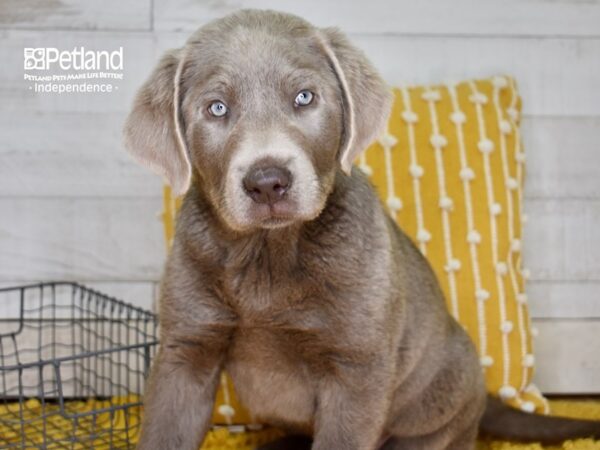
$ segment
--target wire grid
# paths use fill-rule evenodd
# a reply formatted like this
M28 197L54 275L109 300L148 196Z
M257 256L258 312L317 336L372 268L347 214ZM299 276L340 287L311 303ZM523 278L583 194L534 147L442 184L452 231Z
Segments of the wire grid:
M157 317L150 312L127 304L75 283L59 282L0 289L0 448L39 449L100 449L133 448L139 431L143 385L157 346Z

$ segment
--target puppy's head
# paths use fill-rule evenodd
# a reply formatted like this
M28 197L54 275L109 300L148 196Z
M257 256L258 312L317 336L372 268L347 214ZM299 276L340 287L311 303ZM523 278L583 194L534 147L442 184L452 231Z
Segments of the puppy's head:
M352 46L341 33L332 29L317 29L296 16L266 11L242 11L207 25L196 32L183 48L167 53L138 93L125 127L126 147L137 159L163 176L177 194L185 193L194 179L225 223L237 232L279 227L316 218L324 206L338 168L349 174L353 160L382 130L392 101L390 91L363 54Z

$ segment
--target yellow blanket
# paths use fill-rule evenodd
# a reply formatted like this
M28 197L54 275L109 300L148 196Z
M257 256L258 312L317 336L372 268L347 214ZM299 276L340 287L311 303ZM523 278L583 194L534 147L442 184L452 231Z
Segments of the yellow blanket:
M23 448L41 448L44 444L47 449L62 448L88 449L133 448L137 440L141 411L140 407L117 408L139 401L137 396L116 397L109 400L94 400L66 402L63 410L64 414L60 414L61 408L58 404L42 404L38 399L30 399L21 406L17 403L13 403L0 405L0 447L21 444ZM261 444L271 441L282 434L279 430L269 428L252 431L248 430L241 432L234 427L216 427L208 434L202 450L250 450ZM519 444L496 441L479 441L478 450L600 450L600 441L587 440L567 441L562 446L544 447L538 444ZM600 420L600 401L582 400L552 401L552 411L559 415ZM95 415L84 416L75 422L73 416L103 409L117 409L112 413L108 411ZM20 417L24 417L24 426L21 427ZM77 444L70 446L75 436Z

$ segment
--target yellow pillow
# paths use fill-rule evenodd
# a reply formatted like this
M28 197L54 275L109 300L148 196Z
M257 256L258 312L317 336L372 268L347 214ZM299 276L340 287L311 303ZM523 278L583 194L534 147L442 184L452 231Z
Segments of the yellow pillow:
M547 402L531 382L534 364L521 258L521 234L524 157L518 130L521 102L513 79L506 77L496 77L487 80L469 81L453 85L406 87L394 90L396 96L387 132L359 158L358 165L371 179L393 218L416 243L434 268L446 297L449 310L465 328L477 345L489 392L526 411L548 412ZM230 378L223 374L213 417L215 424L249 424L254 420L236 400ZM168 245L173 237L173 217L178 205L171 197L169 188L165 188L165 232Z
M547 412L547 404L531 383L534 362L521 256L524 156L518 129L521 103L513 78L495 77L490 79L435 86L406 87L394 90L395 100L387 131L358 161L360 168L369 175L393 218L415 242L434 268L445 295L450 312L464 327L477 345L489 392L526 411Z

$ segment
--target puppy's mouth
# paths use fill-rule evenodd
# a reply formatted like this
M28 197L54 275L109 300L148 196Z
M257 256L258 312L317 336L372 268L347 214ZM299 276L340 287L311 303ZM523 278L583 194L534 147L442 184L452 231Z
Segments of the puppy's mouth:
M271 204L254 204L250 210L251 220L258 226L264 228L279 228L287 226L298 219L297 214L297 209L294 202L284 197L283 199Z

